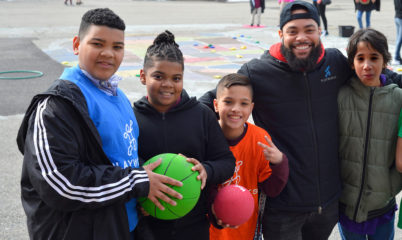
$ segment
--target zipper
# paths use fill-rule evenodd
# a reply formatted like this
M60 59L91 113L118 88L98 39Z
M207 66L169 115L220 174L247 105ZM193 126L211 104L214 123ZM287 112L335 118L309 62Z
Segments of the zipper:
M317 175L316 182L317 186L318 202L318 206L317 211L320 215L322 213L321 198L320 183L319 178L320 174L318 156L317 147L318 149L317 138L316 133L314 127L314 123L312 115L313 115L311 99L311 93L307 76L307 72L303 72L303 74L305 81L305 86L307 94L308 106L308 110L310 118L310 125L312 133L313 142L313 146L315 158L315 160L317 168Z
M363 191L364 183L365 185L366 165L367 161L368 145L370 132L371 118L372 104L375 88L371 88L370 93L369 104L367 122L364 151L363 162L363 168L361 182L359 193L357 200L356 206L353 217L353 220L356 221L356 219Z

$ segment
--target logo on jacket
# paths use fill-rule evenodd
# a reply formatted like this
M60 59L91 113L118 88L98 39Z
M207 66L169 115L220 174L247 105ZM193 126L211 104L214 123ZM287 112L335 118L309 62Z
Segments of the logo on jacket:
M324 72L325 72L324 78L321 79L321 82L326 82L336 79L336 76L332 76L330 68L330 66L328 66L326 67Z
M128 139L130 145L129 145L127 154L129 155L127 156L132 156L133 152L133 151L137 151L137 143L135 138L133 135L133 122L134 121L130 120L130 123L125 125L125 129L124 138L127 139Z
M327 78L331 76L330 66L327 66L326 70L325 68L325 78Z

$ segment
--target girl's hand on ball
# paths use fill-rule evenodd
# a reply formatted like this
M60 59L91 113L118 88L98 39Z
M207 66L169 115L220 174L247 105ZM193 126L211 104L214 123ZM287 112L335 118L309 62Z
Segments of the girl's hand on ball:
M197 159L191 158L187 158L187 157L181 154L178 154L185 157L187 161L195 165L191 168L193 172L194 171L198 171L199 173L198 177L197 175L197 180L201 180L201 190L205 188L207 177L207 173L204 167Z
M182 199L182 195L175 191L166 184L171 185L182 187L182 183L172 178L159 174L153 172L154 169L161 164L162 159L158 159L157 161L148 165L144 167L148 175L150 186L148 197L159 209L164 210L164 208L161 204L158 199L160 199L174 206L176 205L176 202L167 196L168 195L174 198Z
M148 212L147 213L143 207L139 207L140 211L143 216L149 216L150 214Z

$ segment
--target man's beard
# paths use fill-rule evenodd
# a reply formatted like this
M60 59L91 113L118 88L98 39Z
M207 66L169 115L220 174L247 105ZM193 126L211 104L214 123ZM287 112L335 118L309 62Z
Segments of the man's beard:
M313 46L311 51L307 57L301 59L296 57L296 56L292 51L291 49L285 47L283 42L282 42L280 50L282 54L285 58L287 61L290 68L294 71L301 71L299 70L309 71L313 70L316 66L317 61L320 56L322 52L321 45L321 41L317 46Z

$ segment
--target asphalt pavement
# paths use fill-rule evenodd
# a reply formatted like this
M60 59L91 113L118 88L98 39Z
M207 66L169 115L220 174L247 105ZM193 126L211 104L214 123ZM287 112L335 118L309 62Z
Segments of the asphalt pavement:
M10 80L1 78L5 76L14 77L24 77L30 74L0 74L0 148L0 234L0 239L28 239L25 216L21 205L20 194L20 179L22 160L22 155L18 152L15 140L20 122L32 96L46 89L53 80L57 78L66 66L74 65L77 60L71 50L73 37L77 32L82 14L91 8L102 7L110 7L126 21L126 55L119 72L124 78L120 86L133 102L145 93L144 87L140 84L137 76L146 47L158 33L167 29L173 32L186 57L185 88L192 95L199 96L216 85L219 77L227 73L236 71L243 63L259 55L272 44L278 42L279 7L276 0L266 0L266 9L262 17L262 28L252 28L246 27L250 20L250 9L248 1L237 0L229 2L213 1L142 1L120 0L84 0L82 5L65 6L62 0L0 0L0 72L24 70L41 71L43 76L36 78ZM339 36L339 26L357 26L356 16L352 0L333 0L326 12L329 28L329 35L321 39L326 47L335 47L344 52L348 39ZM394 50L395 36L393 1L383 0L381 12L372 12L372 27L381 31L387 36L392 54ZM339 234L335 228L330 240L340 240ZM402 239L402 230L396 229L395 239ZM397 66L392 66L395 71L402 70Z

